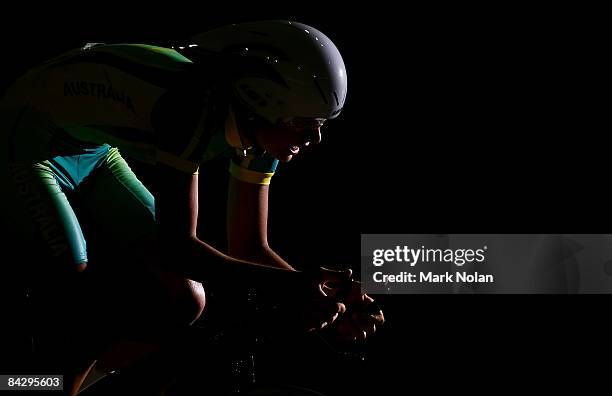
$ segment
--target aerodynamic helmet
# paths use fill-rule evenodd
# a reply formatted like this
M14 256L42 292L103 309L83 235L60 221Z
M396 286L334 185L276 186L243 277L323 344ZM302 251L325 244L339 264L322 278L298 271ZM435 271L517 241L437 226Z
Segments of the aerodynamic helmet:
M337 117L344 105L347 93L347 74L341 54L332 41L317 29L302 23L279 20L235 24L214 29L191 38L193 48L201 53L211 53L223 56L228 59L229 71L233 74L232 83L235 96L248 111L272 123L276 123L280 120L299 118L314 119L331 119Z

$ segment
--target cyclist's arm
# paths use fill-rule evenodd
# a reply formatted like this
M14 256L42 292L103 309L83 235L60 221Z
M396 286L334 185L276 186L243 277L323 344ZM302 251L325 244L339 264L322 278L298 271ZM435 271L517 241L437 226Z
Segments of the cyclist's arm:
M301 278L298 272L262 265L228 256L198 238L196 234L198 213L198 176L179 171L162 164L157 164L157 175L156 219L158 226L158 233L164 264L173 270L198 281L224 281L228 284L235 285L240 281L251 282L282 282L294 279L299 282Z
M265 302L270 298L284 306L284 313L280 314L285 324L307 330L319 329L325 323L331 323L346 309L344 305L325 295L321 290L321 282L330 281L338 281L347 277L347 273L322 273L320 279L315 279L311 276L299 271L256 264L225 255L196 237L198 204L198 176L180 173L167 167L160 170L159 180L162 184L157 190L156 214L163 250L168 253L162 256L170 270L174 266L180 274L201 282L209 282L229 290L242 290L254 288Z
M231 176L229 186L227 212L228 251L231 256L277 267L294 270L291 266L270 248L267 237L268 199L269 185L248 183Z

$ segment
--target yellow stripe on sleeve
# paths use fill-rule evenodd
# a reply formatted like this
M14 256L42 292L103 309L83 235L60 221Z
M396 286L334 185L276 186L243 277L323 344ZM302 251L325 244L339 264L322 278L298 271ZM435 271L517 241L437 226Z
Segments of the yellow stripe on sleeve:
M229 171L232 176L237 179L247 183L263 185L269 185L272 177L275 173L267 173L259 172L251 170L238 166L234 162L230 162L230 167Z

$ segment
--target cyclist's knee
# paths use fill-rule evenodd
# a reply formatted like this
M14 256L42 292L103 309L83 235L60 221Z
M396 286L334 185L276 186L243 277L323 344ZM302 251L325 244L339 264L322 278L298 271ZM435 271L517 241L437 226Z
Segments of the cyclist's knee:
M156 273L162 289L162 304L165 309L166 315L174 324L181 325L189 325L196 321L203 313L206 303L206 298L204 289L201 283L187 279L180 275L171 272L163 271Z
M206 302L205 292L201 283L186 279L183 279L181 287L174 312L179 323L180 324L192 324L200 318L205 308Z

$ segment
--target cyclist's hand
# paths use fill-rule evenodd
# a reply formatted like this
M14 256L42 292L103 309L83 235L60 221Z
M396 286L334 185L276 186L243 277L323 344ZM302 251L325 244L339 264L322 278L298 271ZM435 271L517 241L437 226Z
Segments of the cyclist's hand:
M338 296L334 293L330 293L333 289L330 285L341 284L345 284L349 282L352 274L351 270L336 271L321 267L315 274L310 276L305 304L302 317L304 325L308 331L318 330L327 327L336 321L340 316L346 312L346 308L345 304L339 301Z
M376 330L382 326L385 320L382 310L377 306L372 298L366 294L361 292L361 282L356 281L352 281L351 287L345 300L345 304L347 309L346 313L339 319L337 328L342 338L348 341L362 341L373 334Z

